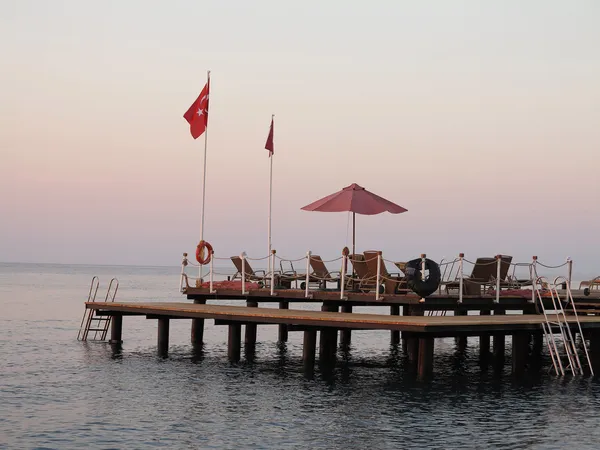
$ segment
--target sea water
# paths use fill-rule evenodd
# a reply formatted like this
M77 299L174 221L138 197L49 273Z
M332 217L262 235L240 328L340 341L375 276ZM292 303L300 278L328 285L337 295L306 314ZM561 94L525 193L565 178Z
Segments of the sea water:
M104 297L110 278L117 277L120 282L117 301L188 301L178 292L179 268L111 266L0 264L0 448L223 448L227 449L346 448L352 449L419 448L598 448L600 435L596 414L600 405L600 384L594 379L558 379L546 370L550 366L546 356L544 369L516 380L510 373L510 338L507 342L506 367L500 374L478 364L478 338L470 338L464 352L450 339L436 340L433 380L417 382L408 367L400 346L390 346L387 331L353 331L351 350L339 353L336 369L307 380L302 373L302 333L290 333L288 344L278 345L276 326L259 326L255 359L234 364L227 361L227 329L206 321L204 351L195 353L190 343L190 320L171 320L169 358L156 357L156 321L138 317L124 317L122 352L114 354L108 344L76 341L92 275L100 276L99 300ZM355 311L388 313L387 308L355 308Z

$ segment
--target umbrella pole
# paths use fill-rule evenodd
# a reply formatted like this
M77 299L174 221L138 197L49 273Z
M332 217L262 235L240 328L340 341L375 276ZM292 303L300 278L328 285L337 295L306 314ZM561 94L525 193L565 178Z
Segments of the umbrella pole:
M353 212L353 237L352 235L353 241L352 258L356 257L355 256L355 212ZM353 277L352 285L353 291L355 288L355 282L354 282L356 275L356 273L354 269L354 265L353 263L353 268L352 279Z

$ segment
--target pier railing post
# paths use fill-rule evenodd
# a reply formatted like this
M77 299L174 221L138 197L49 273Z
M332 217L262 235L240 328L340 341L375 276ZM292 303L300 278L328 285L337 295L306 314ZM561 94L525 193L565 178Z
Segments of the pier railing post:
M567 289L570 290L571 288L572 276L573 262L571 258L569 256L567 259L568 274L567 277Z
M181 265L181 269L180 282L179 289L180 293L183 293L183 285L185 274L185 268L188 264L187 255L187 253L183 253L183 259Z
M245 285L246 275L245 271L246 265L246 253L242 252L240 256L242 265L242 274L241 289L241 294L244 295L246 294L245 289Z
M464 284L463 277L463 267L464 253L459 253L459 298L458 302L462 304L463 298L463 282Z
M376 285L376 300L379 300L380 293L381 275L381 261L382 255L381 251L377 251L377 264Z
M213 289L214 275L213 265L214 255L214 251L211 251L209 266L209 291L212 295L216 291Z
M533 256L532 259L532 263L530 267L530 274L532 285L532 292L531 303L535 303L536 299L536 295L535 297L536 292L537 274L537 267L536 269L537 261L537 256Z
M342 260L341 275L340 280L341 278L340 293L340 300L344 300L345 279L346 272L347 256L344 254L342 254Z
M308 298L309 296L309 290L310 270L310 265L311 253L310 249L307 253L306 260L306 268L305 289L305 297Z
M271 270L270 295L274 297L275 279L275 274L274 276L275 270L274 271L275 263L275 258L276 250L271 250L271 256L270 254L271 262Z
M426 261L426 254L421 254L421 280L424 281L425 279ZM425 301L424 298L421 298L422 301Z
M497 264L496 285L496 294L495 303L499 303L500 299L500 289L501 263L502 259L500 254L496 255Z

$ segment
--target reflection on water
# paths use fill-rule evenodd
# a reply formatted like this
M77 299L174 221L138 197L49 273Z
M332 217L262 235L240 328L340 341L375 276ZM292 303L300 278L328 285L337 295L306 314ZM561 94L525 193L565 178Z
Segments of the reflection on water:
M277 344L277 327L259 326L257 347L237 364L227 362L227 328L207 325L204 347L194 348L189 344L189 321L172 321L169 358L156 357L156 321L125 317L122 350L118 350L105 343L79 343L75 339L91 274L101 274L101 283L116 274L121 282L122 300L180 300L173 283L178 269L107 267L0 265L0 296L3 364L0 369L0 447L16 448L53 447L139 448L144 446L183 448L479 448L492 446L500 448L595 448L600 434L594 423L600 385L590 378L559 380L548 374L547 357L522 380L510 376L510 340L507 340L506 366L499 373L479 360L478 340L472 337L463 350L451 338L436 341L434 378L426 382L417 381L399 346L389 346L389 332L354 332L350 348L339 351L335 368L316 368L315 379L305 379L302 366L302 333L291 333L288 344Z

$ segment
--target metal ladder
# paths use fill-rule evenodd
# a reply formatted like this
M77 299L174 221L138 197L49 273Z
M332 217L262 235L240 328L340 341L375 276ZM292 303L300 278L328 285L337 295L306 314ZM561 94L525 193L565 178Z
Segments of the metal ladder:
M79 332L77 338L78 341L85 341L89 340L98 341L104 341L106 337L111 321L111 316L97 316L95 310L86 308L80 326ZM105 302L114 302L119 285L118 279L112 277L105 298ZM94 276L91 282L87 302L95 302L97 293L99 286L99 280L97 276ZM93 335L88 334L93 331Z
M584 374L583 368L579 357L575 340L563 306L563 301L560 296L557 286L561 285L566 281L566 297L564 301L567 308L571 306L574 318L579 332L582 337L582 344L592 377L594 374L588 351L573 299L569 284L565 277L557 277L552 285L543 277L537 277L534 287L540 308L544 316L545 320L542 324L543 331L549 352L552 360L556 375L564 376L566 372L571 371L574 376ZM540 288L544 284L549 285L550 298L552 302L552 309L546 310ZM565 355L567 360L567 364L563 364L557 341L553 331L553 327L558 328L561 337Z

